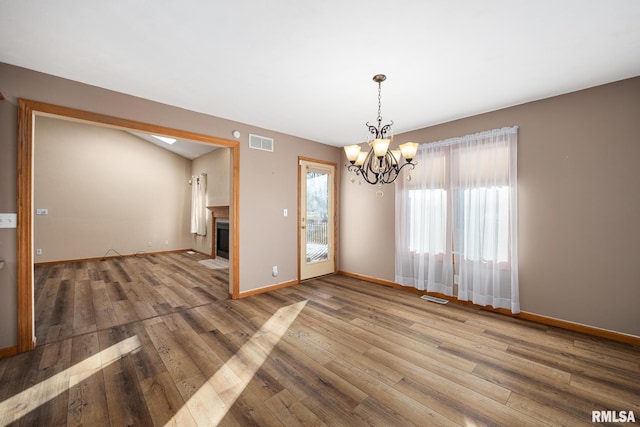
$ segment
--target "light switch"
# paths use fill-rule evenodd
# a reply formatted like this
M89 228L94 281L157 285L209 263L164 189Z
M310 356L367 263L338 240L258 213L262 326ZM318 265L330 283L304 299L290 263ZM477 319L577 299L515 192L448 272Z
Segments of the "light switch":
M16 228L17 226L17 214L15 213L0 213L0 228Z
M286 217L288 216L288 209L283 209L283 216Z

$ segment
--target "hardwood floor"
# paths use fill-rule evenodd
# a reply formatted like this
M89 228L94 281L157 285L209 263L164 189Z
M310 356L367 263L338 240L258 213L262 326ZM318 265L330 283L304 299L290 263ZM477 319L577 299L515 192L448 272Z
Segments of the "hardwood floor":
M0 360L0 425L138 426L187 425L263 426L332 425L565 426L592 425L592 411L632 411L640 421L640 348L525 321L458 304L437 305L418 298L415 294L342 276L329 276L240 300L228 300L227 270L212 270L197 262L202 256L179 253L36 267L36 330L39 344L34 351Z
M94 261L41 265L36 268L34 276L36 335L38 345L77 335L167 314L179 312L201 305L228 298L228 271L209 268L196 262L207 258L200 253L188 254L184 252L108 259L104 261Z

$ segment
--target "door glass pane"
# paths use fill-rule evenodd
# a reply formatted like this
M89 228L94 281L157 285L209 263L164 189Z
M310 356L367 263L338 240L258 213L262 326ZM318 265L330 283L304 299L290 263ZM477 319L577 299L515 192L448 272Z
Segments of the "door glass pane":
M329 206L328 191L329 174L324 172L317 172L307 171L306 206L306 262L310 263L328 260L328 210Z

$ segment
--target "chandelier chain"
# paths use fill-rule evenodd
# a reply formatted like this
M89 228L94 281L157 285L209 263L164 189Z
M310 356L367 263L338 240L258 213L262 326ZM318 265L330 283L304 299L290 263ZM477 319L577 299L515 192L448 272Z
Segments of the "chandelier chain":
M381 82L378 82L378 113L377 120L379 124L379 126L382 121L381 112Z

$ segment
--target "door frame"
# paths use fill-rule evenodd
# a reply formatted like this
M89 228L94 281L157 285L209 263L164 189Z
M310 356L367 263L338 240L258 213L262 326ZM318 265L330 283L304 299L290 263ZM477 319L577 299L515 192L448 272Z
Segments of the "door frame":
M231 256L229 293L231 298L239 298L239 165L240 161L239 142L202 134L76 109L31 100L19 99L18 132L18 158L17 243L17 301L18 353L35 349L34 277L33 232L34 211L33 206L34 141L35 117L39 115L78 120L109 127L121 129L130 129L180 138L230 148L232 153L232 194L230 202L230 223L233 242Z
M298 274L298 282L302 281L301 276L302 269L301 260L302 251L307 251L301 246L302 228L301 230L302 198L302 161L327 166L331 166L334 168L333 191L334 200L333 201L333 237L333 273L337 272L338 244L338 219L337 215L338 209L338 170L337 163L328 161L300 156L298 156L298 210L296 226L297 226L297 242L298 250L297 254Z

